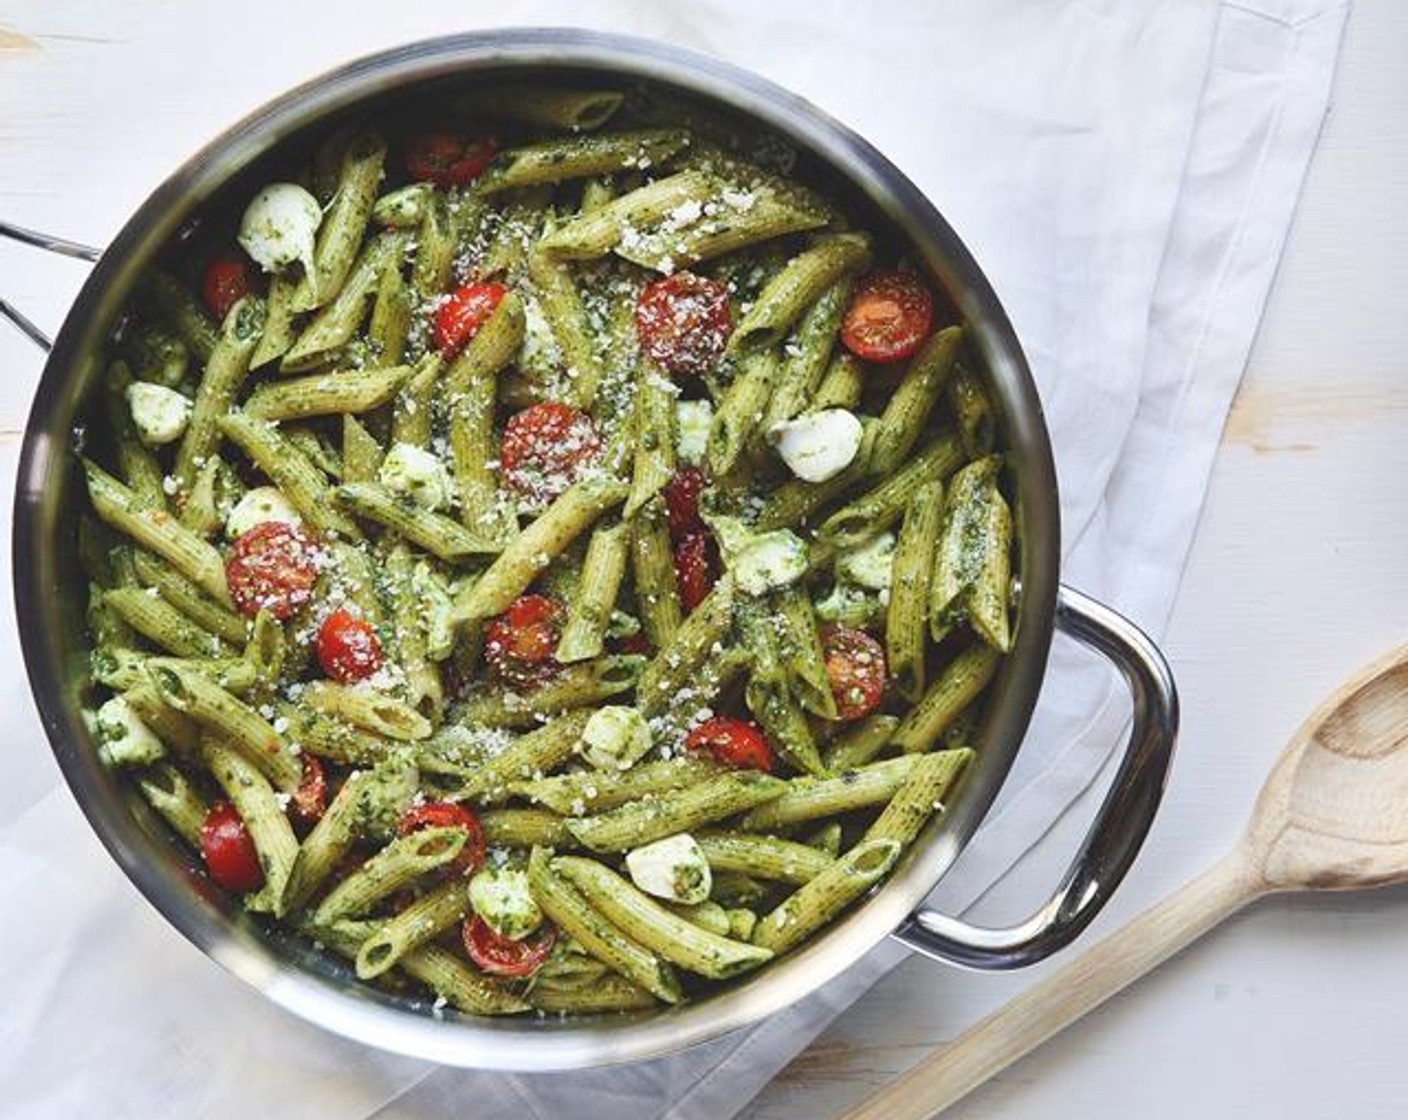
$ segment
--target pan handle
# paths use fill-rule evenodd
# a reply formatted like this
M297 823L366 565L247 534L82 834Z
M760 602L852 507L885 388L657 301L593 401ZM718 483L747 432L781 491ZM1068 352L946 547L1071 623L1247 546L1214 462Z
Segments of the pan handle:
M1078 854L1053 897L1028 920L1007 929L977 927L926 908L914 912L893 935L905 945L938 960L980 970L1009 970L1039 962L1067 945L1082 932L1108 900L1134 860L1150 828L1164 788L1177 736L1179 716L1177 690L1167 663L1157 646L1131 621L1102 604L1064 585L1058 595L1055 619L1057 628L1106 657L1123 677L1133 699L1132 727L1119 771Z
M54 253L89 262L96 262L101 255L100 250L75 242L0 220L0 236ZM0 316L9 320L37 346L47 353L52 347L52 339L31 320L6 300L0 297Z

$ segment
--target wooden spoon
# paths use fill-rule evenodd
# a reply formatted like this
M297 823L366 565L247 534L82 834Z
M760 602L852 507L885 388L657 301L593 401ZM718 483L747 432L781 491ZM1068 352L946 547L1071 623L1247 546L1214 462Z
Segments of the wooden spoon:
M924 1120L943 1110L1249 903L1272 893L1294 890L1351 890L1408 882L1408 665L1408 646L1379 660L1331 696L1301 726L1278 759L1261 792L1251 818L1237 847L1209 870L983 1020L839 1120Z

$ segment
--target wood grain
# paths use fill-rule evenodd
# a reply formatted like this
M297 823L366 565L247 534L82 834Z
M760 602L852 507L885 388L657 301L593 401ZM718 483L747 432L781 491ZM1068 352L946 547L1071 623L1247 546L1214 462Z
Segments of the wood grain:
M1226 442L1247 446L1259 454L1300 453L1321 450L1354 426L1369 422L1401 422L1408 414L1408 384L1387 384L1347 376L1292 385L1250 379L1236 395L1223 434Z
M16 31L0 26L0 52L21 51L31 51L40 49L40 45L35 39Z

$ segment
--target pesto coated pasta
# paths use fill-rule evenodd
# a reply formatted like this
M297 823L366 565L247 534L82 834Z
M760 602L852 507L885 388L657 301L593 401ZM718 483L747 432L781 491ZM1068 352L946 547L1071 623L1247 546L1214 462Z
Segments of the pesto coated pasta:
M1006 462L980 359L893 231L845 212L761 145L691 116L682 124L644 92L487 86L456 98L452 130L408 134L398 118L345 127L249 200L236 229L211 227L151 278L109 356L99 424L81 460L91 504L77 533L88 589L93 733L101 756L261 923L278 923L342 959L358 978L467 1015L613 1013L694 1000L789 953L879 886L955 796L982 738L984 696L1020 629L1010 588L1016 543Z

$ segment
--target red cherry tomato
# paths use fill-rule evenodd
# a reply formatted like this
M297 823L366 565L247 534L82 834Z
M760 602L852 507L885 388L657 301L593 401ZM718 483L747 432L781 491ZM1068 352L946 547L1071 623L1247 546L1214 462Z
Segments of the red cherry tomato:
M375 673L382 665L382 648L375 630L366 620L358 618L345 610L337 610L330 614L320 626L316 640L316 649L319 662L326 676L343 683L355 683Z
M714 570L710 555L712 540L707 530L697 529L687 533L674 547L674 562L678 592L684 612L689 615L707 596L715 583Z
M686 750L707 752L718 762L734 768L771 772L773 765L772 753L764 736L757 726L746 721L725 717L714 717L693 728L685 739Z
M319 552L313 541L296 526L280 521L266 521L254 526L235 540L226 561L226 577L231 597L240 613L252 618L263 608L282 622L311 598L317 574Z
M557 938L556 928L547 922L532 936L518 942L498 935L480 916L475 915L464 922L463 937L466 953L474 964L486 974L511 979L521 979L532 975L549 958Z
M303 779L293 795L290 808L297 823L311 827L323 816L327 805L327 785L325 773L319 759L306 753L303 757Z
M201 288L202 301L216 322L223 322L231 308L241 299L254 290L255 278L247 258L233 251L226 251L215 256L208 264L202 277Z
M647 285L639 298L635 314L638 341L646 356L674 376L696 376L712 370L722 355L731 331L728 291L723 283L688 272L677 272Z
M529 594L519 598L501 615L495 618L485 632L484 655L491 674L512 686L521 687L539 683L558 669L554 656L565 618L565 611L557 601L543 595Z
M511 416L505 424L500 447L500 462L505 482L518 495L542 503L552 501L579 478L585 469L600 457L602 446L600 437L590 417L584 412L558 402L544 402L529 407Z
M264 884L264 874L255 846L242 818L234 806L226 802L218 802L209 809L201 827L201 853L212 880L225 890L246 893L258 890Z
M685 466L678 469L663 492L668 514L669 532L672 540L679 541L689 533L703 527L699 512L699 497L706 484L705 476L699 468L692 466Z
M837 706L837 718L846 721L858 719L874 711L881 702L887 677L887 667L883 647L865 631L840 625L823 628L820 635L830 687Z
M474 336L491 315L508 291L504 285L492 282L472 282L462 286L448 296L436 309L432 331L434 345L446 359L454 357Z
M643 633L639 632L633 635L612 639L610 648L613 652L621 654L642 655L649 654L651 649L650 642Z
M860 280L842 322L841 337L847 348L864 360L881 363L894 362L911 356L929 333L933 318L933 300L930 291L915 273L896 270L876 270Z
M428 828L463 828L467 835L467 840L459 855L448 866L451 871L467 877L473 875L483 866L486 850L485 834L479 818L471 811L458 804L450 802L430 801L410 806L401 817L397 826L398 835L405 835Z
M498 139L491 134L469 137L452 133L428 133L415 137L406 145L405 160L409 174L418 181L429 181L442 188L464 186L482 174L499 148Z

